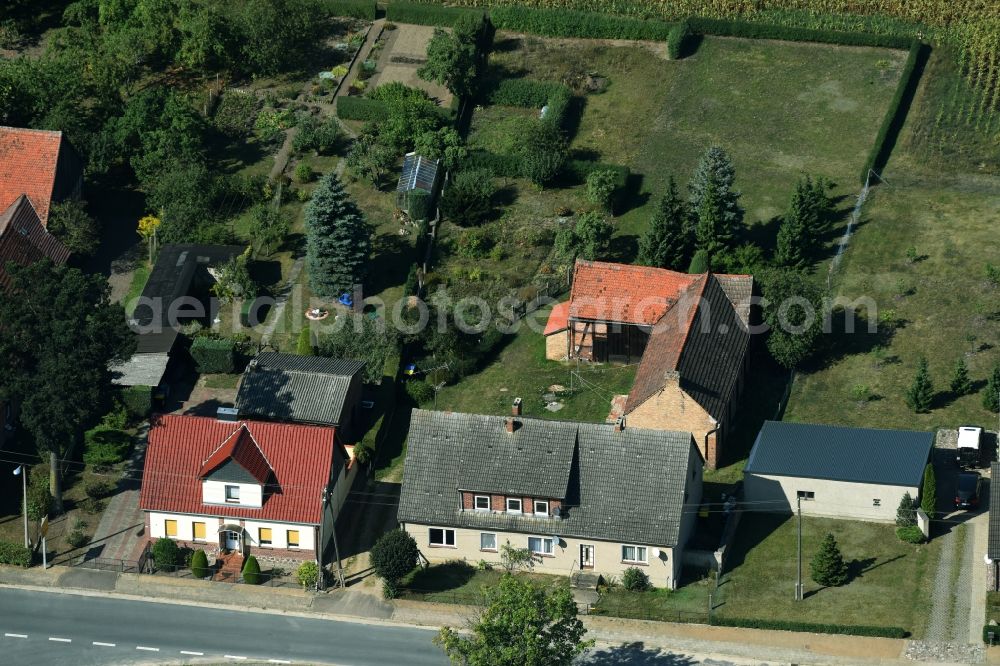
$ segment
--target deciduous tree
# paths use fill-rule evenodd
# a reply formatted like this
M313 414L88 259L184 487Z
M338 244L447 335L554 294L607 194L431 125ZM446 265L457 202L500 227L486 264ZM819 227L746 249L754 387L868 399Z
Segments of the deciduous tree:
M417 71L420 78L444 85L457 97L467 97L474 93L477 69L477 61L476 44L482 23L480 18L471 16L460 18L450 32L436 27L427 48L427 62Z
M759 275L765 299L762 310L764 320L769 329L767 344L768 350L778 363L790 369L798 366L816 352L822 331L823 312L822 294L816 285L801 272L787 269L768 269Z
M451 221L462 226L476 225L485 220L493 211L492 200L496 192L496 187L491 173L484 169L459 170L450 180L441 195L440 206L442 214Z
M400 580L415 568L417 560L418 550L416 542L409 533L401 529L396 529L382 535L372 548L370 552L370 562L375 572L383 581L386 598L393 598Z
M52 204L47 225L48 230L54 235L74 254L88 256L95 252L100 242L100 226L96 219L87 212L84 202L77 200L68 200Z

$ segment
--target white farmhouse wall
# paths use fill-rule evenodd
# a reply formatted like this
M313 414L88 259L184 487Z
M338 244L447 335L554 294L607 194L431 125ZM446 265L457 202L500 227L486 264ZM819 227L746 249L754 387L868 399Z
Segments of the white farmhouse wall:
M595 553L593 573L620 578L625 569L636 565L648 574L653 586L675 588L679 578L682 549L648 544L626 544L647 546L647 564L643 565L621 561L622 543L572 537L562 537L554 545L552 556L544 556L537 560L534 568L535 572L567 576L579 570L580 546L586 544L593 545ZM415 538L420 551L429 562L436 563L458 560L463 560L474 565L481 560L497 563L501 560L496 551L484 551L480 549L480 537L483 532L495 533L498 547L508 542L514 547L527 548L529 534L458 528L446 528L455 530L455 547L430 546L429 533L431 526L419 524L406 524L402 527ZM661 551L660 557L653 556L654 547ZM551 533L532 536L551 536Z
M262 487L257 484L226 483L217 481L203 480L203 503L231 506L243 506L261 508L263 499ZM225 486L238 486L240 490L239 495L239 502L227 502L225 496Z
M698 451L697 447L692 444L692 448L689 458L689 464L686 479L686 492L679 532L678 543L683 549L694 530L697 519L697 507L701 504L703 493L703 475L704 463ZM681 572L681 561L677 558L674 562L674 577L679 579Z
M798 491L814 492L814 499L802 501L802 514L809 515L879 522L893 522L901 499L907 491L916 500L919 490L916 486L910 487L767 475L749 473L744 478L744 496L748 510L787 513L796 511Z

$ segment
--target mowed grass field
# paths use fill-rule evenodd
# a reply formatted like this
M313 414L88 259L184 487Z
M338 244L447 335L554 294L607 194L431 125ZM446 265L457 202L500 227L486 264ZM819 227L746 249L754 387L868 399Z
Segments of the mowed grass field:
M570 71L592 72L609 80L605 92L585 95L585 105L571 149L602 161L626 165L644 178L639 193L619 218L619 234L638 235L645 229L654 202L660 197L670 174L684 187L703 152L712 145L722 145L733 157L749 225L782 214L800 173L828 176L838 184L836 195L856 194L861 169L895 89L906 53L894 50L709 37L703 40L695 55L680 61L667 61L661 47L589 40L561 40L500 34L500 51L491 56L491 63L533 79L560 80Z
M942 95L953 88L950 81L933 78L948 75L944 53L934 53L885 175L886 183L877 187L862 214L863 223L852 239L834 279L834 292L849 298L870 297L881 310L891 309L903 323L894 333L877 336L844 336L830 355L797 376L785 416L790 420L915 429L975 424L995 429L998 417L982 408L980 392L991 368L1000 361L1000 291L985 279L985 263L1000 265L996 231L1000 226L1000 178L978 157L986 153L991 134L977 130L975 116L961 130L949 129L954 148L943 152L935 139L942 127L935 119L944 105ZM933 409L928 414L915 414L906 406L903 395L912 382L919 357L926 356L937 394ZM951 396L948 386L954 365L963 356L978 393L962 397ZM870 387L874 399L859 403L852 394L853 387L862 384ZM875 345L884 345L884 362L878 365L870 350ZM915 250L916 262L907 257L908 247Z
M918 546L904 543L896 538L894 525L808 517L803 518L803 578L805 599L794 601L797 560L797 521L790 515L749 513L741 520L720 592L723 603L714 610L719 617L752 618L853 625L899 626L918 637L922 635L927 618L934 572L939 553L940 539ZM851 572L851 578L846 585L836 588L825 588L811 581L809 564L827 532L834 535Z

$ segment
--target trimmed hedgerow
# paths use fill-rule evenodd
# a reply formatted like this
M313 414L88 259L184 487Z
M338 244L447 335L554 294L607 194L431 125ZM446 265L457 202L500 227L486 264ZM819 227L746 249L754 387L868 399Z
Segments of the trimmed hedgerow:
M452 27L463 16L472 15L482 17L485 13L483 9L452 7L444 7L439 5L417 4L402 2L392 2L386 8L386 19L395 22L446 27Z
M700 34L739 37L757 39L770 39L790 41L828 43L842 45L865 46L904 49L910 46L912 36L900 34L880 34L801 28L781 25L734 20L694 17L688 20L692 31Z
M383 102L362 97L348 96L337 97L336 104L337 116L343 120L354 120L367 122L374 121L384 121L388 116L388 109Z
M490 12L491 21L497 29L536 34L553 37L566 37L665 41L673 24L667 22L614 16L606 14L564 9L540 9L518 6L494 7Z
M376 20L377 9L375 0L325 0L324 5L325 10L332 16L356 18L370 20Z
M913 40L897 88L884 117L880 128L861 174L861 183L865 182L871 169L880 174L887 162L904 123L924 66L929 55L930 47L917 40Z
M561 87L554 90L547 100L544 120L554 124L558 127L563 128L566 116L572 97L571 91L565 87Z
M899 627L857 625L823 624L794 621L739 618L726 618L714 617L710 620L712 625L750 628L833 634L894 638L905 638L910 635L908 631Z
M688 55L695 37L691 28L690 21L687 19L675 25L670 31L667 38L667 49L668 55L671 60L678 60L683 58Z
M235 369L235 359L236 347L233 340L221 338L198 337L193 341L190 351L192 358L196 361L199 373L232 373Z
M32 557L31 550L19 544L5 541L0 541L0 564L4 564L18 566L26 568L31 565Z
M564 179L577 183L585 182L590 173L596 171L610 171L614 173L616 189L624 187L630 174L629 167L593 161L568 159L564 164L561 175Z
M468 155L462 164L462 169L485 169L491 172L494 176L512 178L521 177L521 160L515 156L499 154L484 150L474 149L469 151Z
M486 102L489 104L527 108L540 108L546 104L554 93L559 90L566 90L566 86L560 83L518 78L518 79L502 79L491 89L486 92Z

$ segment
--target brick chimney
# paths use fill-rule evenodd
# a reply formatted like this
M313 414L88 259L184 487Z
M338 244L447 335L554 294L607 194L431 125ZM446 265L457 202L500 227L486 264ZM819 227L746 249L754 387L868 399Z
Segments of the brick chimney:
M512 434L519 427L520 423L512 417L507 417L505 421L505 428L506 432Z
M522 398L516 397L513 402L512 407L512 415L516 417L522 415Z
M625 427L625 416L620 416L615 423L614 428L616 432L622 432Z

